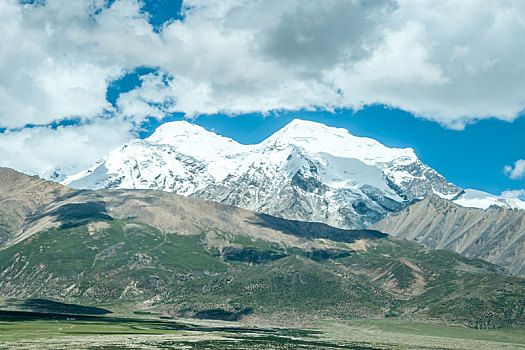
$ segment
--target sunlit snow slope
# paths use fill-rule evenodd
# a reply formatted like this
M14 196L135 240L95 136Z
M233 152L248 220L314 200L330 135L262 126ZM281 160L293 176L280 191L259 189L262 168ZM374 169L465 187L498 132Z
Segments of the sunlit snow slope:
M471 189L466 189L463 194L453 201L455 203L464 207L467 207L483 209L487 209L492 206L496 206L505 208L510 209L525 209L525 202L519 199L515 198L508 198L500 196L496 196L485 192Z

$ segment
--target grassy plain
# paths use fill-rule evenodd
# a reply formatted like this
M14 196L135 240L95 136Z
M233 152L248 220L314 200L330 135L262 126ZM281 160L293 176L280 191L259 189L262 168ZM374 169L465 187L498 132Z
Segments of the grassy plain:
M493 330L480 330L457 326L448 326L442 323L421 322L406 320L372 319L362 320L309 322L299 328L287 328L258 324L253 320L249 323L186 319L176 320L167 320L145 315L136 317L78 316L57 314L11 313L0 315L0 349L182 349L387 349L525 349L525 328L513 328Z

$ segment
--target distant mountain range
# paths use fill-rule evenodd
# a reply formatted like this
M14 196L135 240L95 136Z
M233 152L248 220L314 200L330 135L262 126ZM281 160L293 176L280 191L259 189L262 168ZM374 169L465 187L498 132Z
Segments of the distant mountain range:
M417 243L390 237L376 230L343 230L320 223L292 221L223 204L152 190L77 190L0 167L0 298L45 299L101 306L105 309L144 313L154 312L161 315L230 320L245 318L278 323L304 320L394 317L423 320L437 320L479 328L491 328L517 325L525 323L525 280L504 274L499 267L478 259L472 260L451 252L425 249Z
M325 223L342 228L364 228L418 200L434 194L465 206L484 207L495 205L512 208L525 208L525 203L516 199L502 198L478 191L462 189L450 183L442 176L419 160L412 149L389 148L372 139L353 136L345 129L339 129L304 120L295 120L258 145L242 145L231 139L220 136L201 127L184 121L163 124L148 139L131 141L108 154L87 170L67 176L59 170L49 173L47 178L75 188L96 189L155 189L232 205L284 218Z
M52 172L48 177L75 188L96 189L106 188L121 189L155 189L203 199L211 200L289 219L321 222L342 228L362 228L373 224L392 212L399 211L414 201L433 194L449 199L459 198L463 192L417 158L413 150L389 148L372 139L354 136L344 129L339 129L308 121L295 120L258 145L242 145L231 139L220 136L201 127L184 121L163 124L148 139L131 141L108 154L87 170L67 177L59 171Z

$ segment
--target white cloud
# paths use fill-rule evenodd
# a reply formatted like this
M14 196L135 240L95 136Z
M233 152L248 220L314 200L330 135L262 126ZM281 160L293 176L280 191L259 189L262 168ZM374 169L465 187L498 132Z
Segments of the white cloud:
M507 190L502 192L501 196L507 198L514 198L522 200L525 200L525 189L520 189L518 190Z
M114 114L116 121L129 130L147 116L160 118L167 112L183 112L187 114L265 112L278 109L355 108L368 104L385 103L460 130L467 122L493 117L511 121L525 108L525 23L522 19L525 12L525 2L518 0L328 0L320 2L307 2L296 0L184 0L184 19L167 22L160 32L155 32L138 0L117 0L107 9L105 0L46 0L43 6L22 5L17 0L2 0L0 6L0 127L19 128L27 124L45 124L73 116L95 125L101 114ZM121 96L116 112L105 99L108 83L139 66L158 67L160 73L146 77L142 87Z
M504 173L510 178L516 180L514 179L519 179L525 177L525 160L520 159L515 162L514 166L508 165L507 164L504 168Z
M27 128L16 131L9 131L1 135L0 142L1 166L10 167L31 174L41 174L59 165L70 167L86 168L97 160L102 155L121 145L133 136L130 131L130 125L125 122L114 120L99 120L94 123L80 125L60 126L55 129L48 127L41 127Z
M185 0L185 20L168 22L160 33L156 33L136 0L116 0L109 9L96 12L105 2L101 0L47 0L44 6L21 5L16 0L5 0L0 5L0 29L3 34L0 53L0 126L19 127L27 123L40 124L74 115L91 119L110 107L104 97L108 82L135 66L154 66L173 78L171 86L163 90L174 102L173 109L191 114L223 111L231 113L321 107L358 107L364 104L383 103L399 107L458 129L466 122L490 116L511 121L524 109L525 71L525 24L522 20L525 4L518 0L423 1L419 0L328 0L324 2L219 0Z
M234 112L265 111L272 108L325 107L358 107L364 104L383 103L399 107L454 128L462 128L466 122L489 117L512 120L525 108L524 89L525 62L521 59L525 54L525 45L517 45L525 36L525 23L521 20L525 5L520 1L467 0L460 3L451 0L349 1L302 2L296 1L233 1L223 2L194 0L186 3L194 6L184 23L175 23L164 31L180 38L195 64L189 72L170 65L164 66L171 75L195 83L195 90L186 90L184 95L200 96L203 84L207 89L198 111L223 110ZM179 28L184 28L185 34L181 36Z

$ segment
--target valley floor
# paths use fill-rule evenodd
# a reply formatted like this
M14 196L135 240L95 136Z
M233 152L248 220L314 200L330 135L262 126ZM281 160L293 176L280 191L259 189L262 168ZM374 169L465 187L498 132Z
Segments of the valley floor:
M67 317L60 315L45 319L34 313L13 314L0 314L0 349L180 349L378 349L525 349L525 328L520 328L493 330L478 330L461 327L454 327L436 323L426 323L386 319L378 320L360 320L345 322L323 322L297 328L281 328L233 322L193 320L168 320L147 318L91 317Z

